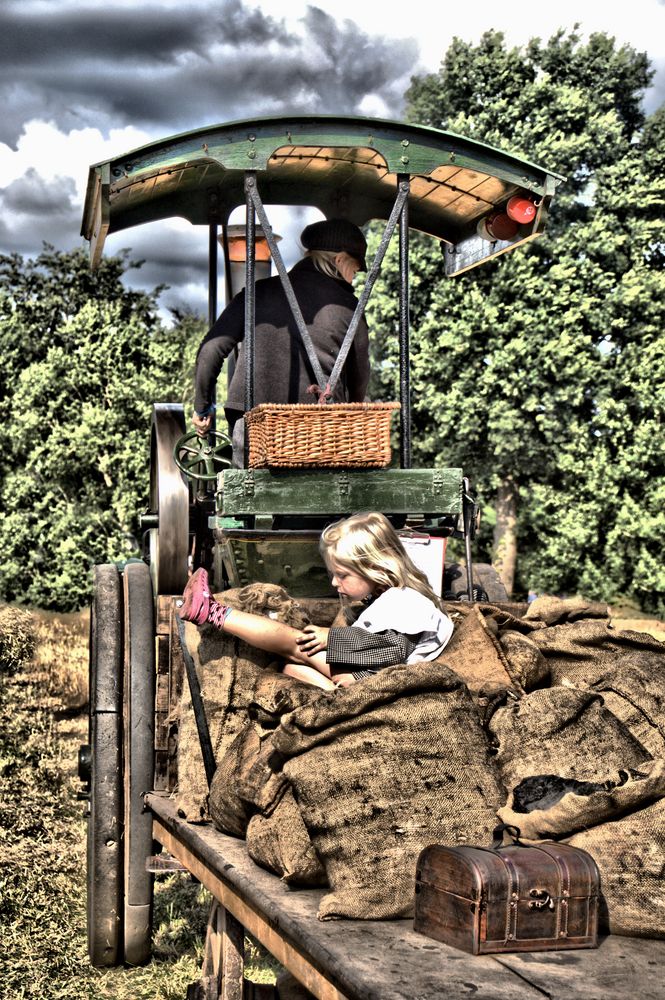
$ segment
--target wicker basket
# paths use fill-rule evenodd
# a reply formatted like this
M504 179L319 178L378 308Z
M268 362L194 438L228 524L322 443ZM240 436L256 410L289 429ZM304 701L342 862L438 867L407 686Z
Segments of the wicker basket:
M249 466L253 468L274 467L387 467L391 458L390 435L391 414L401 406L398 402L385 403L299 404L260 404L244 415L249 435Z

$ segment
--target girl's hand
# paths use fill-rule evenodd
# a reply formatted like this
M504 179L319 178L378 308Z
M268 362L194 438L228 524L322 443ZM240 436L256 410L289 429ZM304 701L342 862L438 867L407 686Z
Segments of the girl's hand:
M349 673L344 673L340 674L334 674L332 677L333 683L338 687L346 687L356 683L357 681L353 674Z
M302 635L295 640L302 651L308 655L312 655L327 648L327 644L329 628L316 626L309 624L303 630Z

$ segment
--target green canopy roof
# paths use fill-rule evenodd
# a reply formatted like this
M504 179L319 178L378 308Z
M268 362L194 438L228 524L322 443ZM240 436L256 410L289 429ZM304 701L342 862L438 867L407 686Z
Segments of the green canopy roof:
M373 219L387 219L394 203L399 174L410 178L409 226L446 242L455 260L447 269L454 274L537 235L544 227L549 202L561 177L515 156L459 136L431 128L373 119L331 116L260 118L211 126L160 140L90 167L81 234L90 241L93 265L100 259L106 234L179 215L195 225L225 224L234 209L245 203L244 178L247 171L255 171L262 203L316 207L327 217L343 217L361 225ZM538 205L537 217L508 241L491 243L476 236L478 223L516 194L524 194Z

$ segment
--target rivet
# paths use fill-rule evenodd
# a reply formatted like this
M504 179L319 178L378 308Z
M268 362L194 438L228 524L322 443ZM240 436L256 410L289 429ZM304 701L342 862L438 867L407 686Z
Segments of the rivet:
M408 164L409 162L409 157L407 156L402 156L401 158L401 162L404 164Z
M456 154L453 152L452 151L449 155L449 159L451 162L456 160Z
M402 146L404 147L408 147L409 145L409 140L405 139L403 139L402 142Z
M507 935L508 939L512 940L514 936L512 933L510 933Z
M252 159L256 157L256 152L254 149L250 149L247 154L249 158L253 158Z

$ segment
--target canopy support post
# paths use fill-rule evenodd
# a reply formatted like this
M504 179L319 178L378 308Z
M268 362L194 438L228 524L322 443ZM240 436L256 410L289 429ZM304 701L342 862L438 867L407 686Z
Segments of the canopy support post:
M411 445L411 422L409 321L409 226L408 205L409 179L408 175L398 175L399 191L405 195L399 218L399 253L400 287L399 321L400 377L400 422L401 426L400 443L400 466L404 469L410 469L412 464Z
M245 329L244 343L245 365L245 381L244 392L245 412L249 412L254 407L255 341L255 314L256 310L255 289L256 239L256 219L253 195L256 185L256 171L246 171L244 184L246 200L246 228L245 313L244 317ZM248 468L249 450L249 436L245 431L244 440L244 465Z
M217 319L218 301L218 248L217 239L218 199L216 191L209 194L208 207L209 222L208 243L208 329L210 329ZM213 384L211 398L212 408L210 431L214 434L216 427L216 385Z

